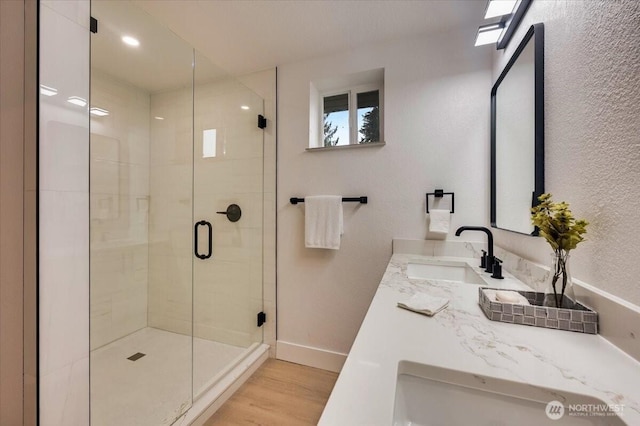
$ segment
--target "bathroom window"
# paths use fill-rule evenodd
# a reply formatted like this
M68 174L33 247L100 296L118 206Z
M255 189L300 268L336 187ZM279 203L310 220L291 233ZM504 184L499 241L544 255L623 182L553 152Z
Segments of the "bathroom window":
M348 145L350 138L349 111L349 101L350 93L346 93L333 95L323 97L323 120L322 118L323 130L322 135L324 147L343 145Z
M347 147L383 145L383 102L384 68L360 73L318 81L311 84L310 127L310 138L308 150Z
M382 89L379 85L369 85L352 88L341 93L322 95L322 130L321 134L322 142L321 147L327 147L360 144L377 143L381 142L381 110L381 105L380 101Z
M203 158L209 158L216 157L217 147L217 129L204 129L203 132Z
M362 144L367 143L375 143L381 141L380 134L380 89L376 89L358 93L357 92L356 97L357 137L358 143Z

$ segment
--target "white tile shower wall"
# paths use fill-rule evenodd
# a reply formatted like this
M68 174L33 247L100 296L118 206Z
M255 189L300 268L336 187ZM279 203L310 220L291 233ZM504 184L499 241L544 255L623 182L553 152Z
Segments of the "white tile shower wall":
M150 97L148 93L93 69L91 77L91 106L109 110L109 116L91 116L90 212L91 228L91 350L95 349L147 326L149 163Z
M640 227L636 226L640 205L640 169L638 165L638 146L640 142L640 60L640 32L637 27L640 17L640 3L634 0L579 2L560 0L533 2L506 50L494 51L493 78L497 77L530 26L541 21L545 26L545 186L558 202L564 200L570 203L575 216L589 221L586 238L572 253L572 276L640 306L637 278L640 274ZM548 266L550 248L542 238L536 239L509 232L495 230L495 243L528 260Z
M151 123L150 152L150 163L149 248L148 325L154 327L182 334L192 334L192 259L193 255L192 242L193 225L192 220L192 154L192 98L190 89L152 94L150 101L150 117L163 117L162 121L154 118Z
M89 29L78 22L89 22L89 1L69 1L59 5L55 2L42 3L40 10L40 83L58 89L58 95L50 97L40 96L40 148L39 265L40 413L40 423L44 426L86 426L89 422L89 222L89 121L88 106L80 107L67 102L68 97L75 96L89 100ZM58 13L58 6L68 6L67 12L74 9L74 18Z
M195 136L194 168L196 201L194 211L195 217L210 220L214 228L213 261L198 262L194 270L194 323L196 336L245 347L261 339L261 329L256 327L256 315L262 308L262 285L263 148L262 131L257 126L257 114L262 113L263 105L260 98L235 81L196 87ZM202 132L206 129L219 129L217 158L202 158ZM213 212L224 210L231 202L240 205L244 213L240 221L232 223L226 217ZM240 109L244 105L250 109Z
M152 124L151 179L149 322L151 326L179 333L190 332L191 308L191 274L186 273L194 261L193 290L193 330L195 336L245 347L261 339L262 330L255 326L256 314L262 309L263 239L263 144L262 131L256 127L257 111L262 111L262 100L236 82L226 81L196 87L195 145L192 153L191 142L174 136L177 124L191 112L187 106L190 96L184 91L167 92L151 96L151 116L161 116L165 119ZM193 173L195 201L193 214L195 221L206 220L213 224L213 257L205 261L193 258L191 212L191 155L195 160ZM217 129L217 152L215 158L202 158L202 132L206 129ZM241 221L233 223L214 212L224 210L232 203L240 205L243 211ZM241 104L250 106L249 110L240 109ZM175 268L166 266L175 261Z
M262 308L263 240L263 131L257 127L257 113L263 113L263 100L236 82L230 83L227 94L222 88L196 91L203 99L197 99L196 116L196 146L200 146L202 130L218 125L225 129L223 163L232 167L228 172L205 159L196 151L195 160L196 176L201 176L204 182L217 182L213 185L200 185L200 181L196 178L196 190L199 196L196 213L211 217L209 212L224 210L228 204L235 203L241 205L246 217L235 223L231 223L223 216L212 217L212 222L218 230L214 246L221 269L233 273L226 282L204 272L196 275L195 285L198 290L212 290L216 293L194 305L195 325L202 326L208 322L201 320L203 314L212 312L216 313L213 323L217 329L208 328L208 337L228 343L245 346L262 339L262 330L256 326L256 315ZM228 110L222 113L210 108L218 102ZM241 105L249 106L249 110L241 109ZM218 176L221 170L227 177ZM220 290L215 292L216 283Z
M489 93L491 86L491 61L487 51L473 46L467 33L458 32L419 37L370 46L335 55L278 67L279 143L278 160L278 342L312 348L331 354L348 352L391 255L392 238L429 238L427 231L428 221L425 211L425 193L441 188L455 193L456 210L452 218L452 229L459 225L482 224L488 222L489 178ZM385 147L317 152L305 152L308 143L310 82L381 67L385 69ZM345 203L345 230L339 251L304 249L304 204L290 205L289 198L315 194L332 194L350 196L368 195L369 204ZM293 360L305 364L306 359Z

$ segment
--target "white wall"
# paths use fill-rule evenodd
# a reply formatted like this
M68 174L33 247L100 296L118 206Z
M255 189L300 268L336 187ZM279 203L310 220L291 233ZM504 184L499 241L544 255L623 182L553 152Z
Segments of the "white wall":
M637 278L640 274L640 228L637 221L640 208L640 77L640 3L634 0L614 1L553 1L535 0L507 49L494 53L493 81L496 79L531 24L543 22L545 27L545 188L558 201L568 201L576 217L588 219L587 239L572 252L572 276L638 305L640 301ZM495 229L495 243L532 261L548 266L550 248L543 238L533 238Z
M86 426L89 422L89 133L88 106L82 107L70 104L66 101L69 96L78 96L89 100L89 1L42 1L40 9L40 83L58 89L58 95L50 97L40 96L39 155L39 362L40 425L45 426Z
M490 53L484 48L477 48L462 34L453 33L393 42L279 67L278 216L278 357L331 369L340 369L341 354L348 352L391 254L391 238L429 238L425 210L425 194L437 188L455 192L455 213L452 217L451 239L456 226L488 223L489 187L489 94L491 86ZM381 67L385 68L385 146L331 151L305 152L309 139L309 88L312 81ZM332 194L348 196L368 195L370 204L345 203L345 232L339 252L304 248L304 204L290 205L289 198L315 194ZM304 354L319 355L314 361Z

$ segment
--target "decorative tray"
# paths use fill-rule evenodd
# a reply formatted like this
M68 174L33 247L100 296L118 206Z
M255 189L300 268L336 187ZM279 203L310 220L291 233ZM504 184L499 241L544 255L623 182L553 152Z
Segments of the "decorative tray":
M592 334L598 334L598 313L577 302L572 309L542 306L545 294L540 292L513 290L527 298L531 305L516 304L500 302L490 299L484 290L505 290L485 287L480 287L479 292L479 305L489 320L497 321L578 332Z

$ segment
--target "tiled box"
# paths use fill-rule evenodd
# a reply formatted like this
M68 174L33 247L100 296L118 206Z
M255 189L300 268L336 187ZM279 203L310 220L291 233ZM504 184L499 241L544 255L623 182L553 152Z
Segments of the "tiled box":
M481 287L479 291L479 305L489 320L549 328L593 334L598 334L598 314L594 311L577 302L574 309L557 308L541 306L544 299L544 293L523 291L516 291L526 297L531 306L497 302L490 300L484 290L502 290L493 288Z

